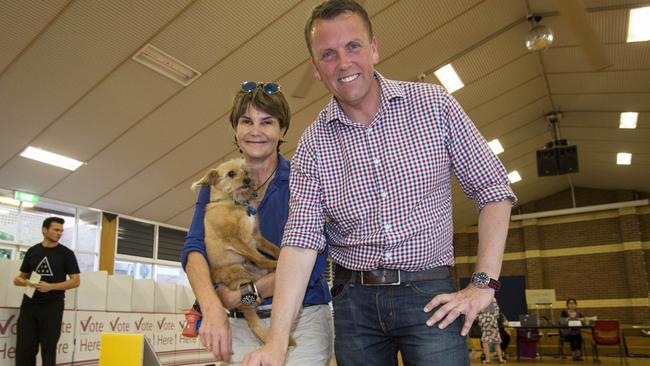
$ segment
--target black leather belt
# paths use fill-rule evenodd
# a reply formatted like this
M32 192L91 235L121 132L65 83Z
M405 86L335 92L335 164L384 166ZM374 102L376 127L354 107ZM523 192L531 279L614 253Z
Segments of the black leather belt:
M266 305L266 307L262 306L262 309L258 308L256 311L258 315L261 319L269 318L271 315L271 310L270 305ZM233 310L232 310L228 312L228 317L231 318L244 318L244 313L239 311ZM303 304L303 308L309 307L315 305L319 305L317 304Z
M261 319L269 318L271 315L271 309L267 309L269 310L258 310L256 311L258 315ZM228 316L230 318L244 318L244 313L239 311L234 310L230 310Z
M446 279L453 276L453 272L449 266L442 266L420 271L416 271L412 272L393 269L379 269L368 271L355 271L347 269L339 265L335 265L335 278L345 281L352 279L356 282L366 286L382 286L399 285L406 282L412 282L441 279Z

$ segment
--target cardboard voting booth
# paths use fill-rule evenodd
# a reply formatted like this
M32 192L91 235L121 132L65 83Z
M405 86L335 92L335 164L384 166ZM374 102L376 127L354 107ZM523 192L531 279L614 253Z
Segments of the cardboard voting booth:
M161 366L162 364L153 349L147 338L142 334L127 334L105 333L101 335L100 345L101 345L99 356L99 366L112 366L116 365L125 366Z
M62 333L57 349L57 364L99 365L114 365L129 365L131 361L138 365L180 364L185 365L204 365L208 363L217 363L210 352L201 346L198 339L182 337L181 332L185 324L183 310L189 308L194 301L194 296L190 288L181 285L156 282L152 280L139 280L126 276L110 276L105 271L95 272L82 272L80 288L66 291L65 309L62 324ZM24 287L13 286L13 279L19 272L21 261L3 260L0 264L0 366L15 366L17 322ZM133 353L140 357L133 360L126 358L113 362L114 357L126 356ZM127 347L135 347L139 352L126 352ZM116 355L110 351L116 347L123 350Z

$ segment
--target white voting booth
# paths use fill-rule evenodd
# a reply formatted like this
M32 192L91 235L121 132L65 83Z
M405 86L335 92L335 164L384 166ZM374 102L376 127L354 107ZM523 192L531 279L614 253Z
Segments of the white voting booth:
M104 271L97 272L81 272L81 285L75 290L66 291L65 311L62 323L62 332L57 351L57 364L83 363L83 365L98 365L102 334L139 334L148 341L162 363L166 365L203 365L214 362L210 352L201 347L197 338L181 337L181 331L185 324L184 310L190 308L194 301L194 296L190 288L175 284L157 283L152 280L136 280L131 277L118 275L110 276ZM19 273L20 261L4 260L0 262L0 366L13 366L15 362L15 348L17 321L24 288L13 285L13 278Z

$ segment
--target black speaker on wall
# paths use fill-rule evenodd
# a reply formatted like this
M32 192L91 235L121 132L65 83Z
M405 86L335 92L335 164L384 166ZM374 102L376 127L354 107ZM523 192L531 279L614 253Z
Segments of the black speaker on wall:
M579 171L577 145L557 146L553 143L549 143L546 148L536 151L537 157L538 177L561 175L571 173L575 173Z

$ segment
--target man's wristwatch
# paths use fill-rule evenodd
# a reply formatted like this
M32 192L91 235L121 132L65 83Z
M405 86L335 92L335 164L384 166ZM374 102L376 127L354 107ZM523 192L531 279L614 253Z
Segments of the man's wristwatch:
M259 295L256 287L253 281L248 283L245 283L240 286L241 300L242 304L247 305L253 305L257 303L259 299Z
M500 290L501 285L500 281L497 280L490 277L488 273L484 272L474 272L471 277L471 283L476 287L481 289L490 288L496 291Z

